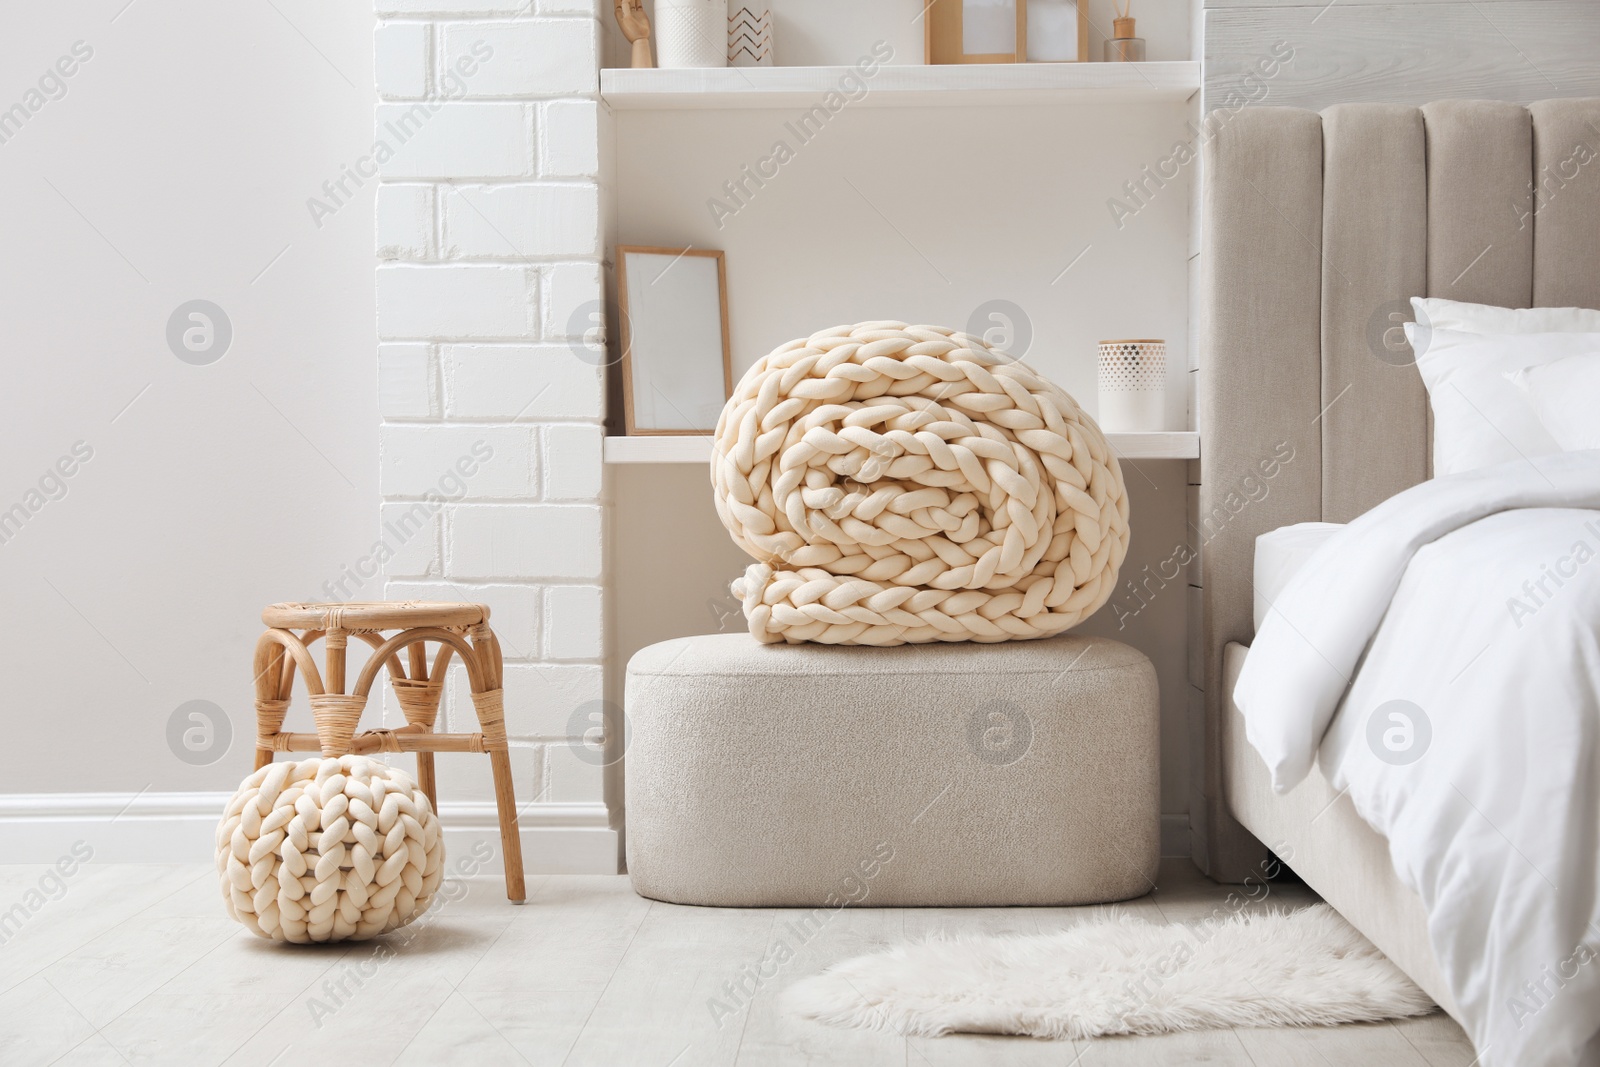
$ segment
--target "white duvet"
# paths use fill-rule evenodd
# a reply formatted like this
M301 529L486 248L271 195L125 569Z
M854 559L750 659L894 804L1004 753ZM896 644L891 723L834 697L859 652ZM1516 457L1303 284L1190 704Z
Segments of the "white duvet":
M1434 952L1485 1066L1600 1065L1600 562L1600 451L1559 454L1436 479L1394 497L1340 531L1308 561L1278 598L1254 641L1235 691L1250 741L1270 767L1279 792L1294 787L1317 759L1334 788L1348 791L1360 815L1387 838L1398 875L1424 902Z

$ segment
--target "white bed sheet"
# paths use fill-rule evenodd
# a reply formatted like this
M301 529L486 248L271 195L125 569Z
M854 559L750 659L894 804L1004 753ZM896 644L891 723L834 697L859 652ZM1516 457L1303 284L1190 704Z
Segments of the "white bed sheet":
M1253 591L1253 612L1255 629L1259 632L1272 606L1295 575L1321 546L1337 531L1343 528L1343 523L1307 522L1281 527L1258 536L1255 545Z
M1281 793L1303 778L1315 760L1334 789L1347 791L1359 815L1387 839L1397 875L1424 903L1434 955L1465 1024L1487 1067L1600 1066L1600 545L1600 450L1541 457L1432 480L1387 501L1330 538L1285 588L1253 644L1234 692L1251 742L1265 760Z

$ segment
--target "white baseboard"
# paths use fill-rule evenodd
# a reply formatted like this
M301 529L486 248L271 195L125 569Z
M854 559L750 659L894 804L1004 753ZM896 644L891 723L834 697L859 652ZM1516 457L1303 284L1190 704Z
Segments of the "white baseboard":
M55 863L80 840L92 847L95 862L146 863L211 862L214 858L214 838L221 813L231 794L218 792L146 792L138 793L70 793L0 794L0 853L11 863ZM524 868L527 874L615 874L618 870L618 837L603 803L526 803L518 813ZM492 858L481 865L483 873L502 873L495 803L443 801L439 813L444 827L447 857L469 856L481 841L489 843Z
M95 862L146 863L211 862L214 858L214 837L219 818L230 794L219 792L66 793L0 794L0 853L11 863L55 863L79 840L93 848ZM618 874L619 839L603 803L528 803L518 812L525 873L530 874ZM445 830L447 856L484 855L480 842L488 845L493 858L481 864L483 873L502 873L496 808L492 801L441 801L440 814ZM1189 816L1185 814L1161 815L1161 856L1189 856L1191 850Z
M526 874L618 874L619 833L608 825L607 807L601 802L584 803L531 803L519 808L518 820L524 869ZM452 803L442 799L440 817L444 826L447 856L466 856L483 841L494 856L480 868L486 873L503 873L497 808L493 801Z
M1161 815L1160 834L1161 857L1180 857L1189 858L1192 853L1190 818L1188 814L1165 814Z

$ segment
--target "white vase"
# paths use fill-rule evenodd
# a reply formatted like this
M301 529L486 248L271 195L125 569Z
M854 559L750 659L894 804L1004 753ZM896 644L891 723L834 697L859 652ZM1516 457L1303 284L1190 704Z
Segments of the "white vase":
M655 28L658 66L662 68L711 68L727 66L727 13L726 0L655 0Z
M1105 432L1158 432L1165 429L1166 358L1164 340L1114 340L1101 342L1098 366L1098 423Z

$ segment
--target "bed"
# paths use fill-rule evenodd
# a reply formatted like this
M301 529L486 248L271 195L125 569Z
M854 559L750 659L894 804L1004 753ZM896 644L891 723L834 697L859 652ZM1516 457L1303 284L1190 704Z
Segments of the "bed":
M1273 850L1453 1015L1461 1019L1429 940L1423 902L1397 877L1386 842L1316 768L1286 796L1273 792L1266 765L1248 741L1232 696L1253 638L1252 567L1256 537L1277 527L1306 522L1347 523L1431 476L1428 398L1400 331L1411 296L1433 296L1505 307L1600 307L1600 176L1573 165L1575 145L1600 151L1600 99L1517 104L1446 100L1420 107L1372 104L1340 105L1318 113L1286 108L1255 108L1210 116L1204 164L1198 412L1203 448L1193 528L1202 545L1202 621L1197 649L1202 691L1192 703L1191 823L1196 864L1220 882L1260 878Z

